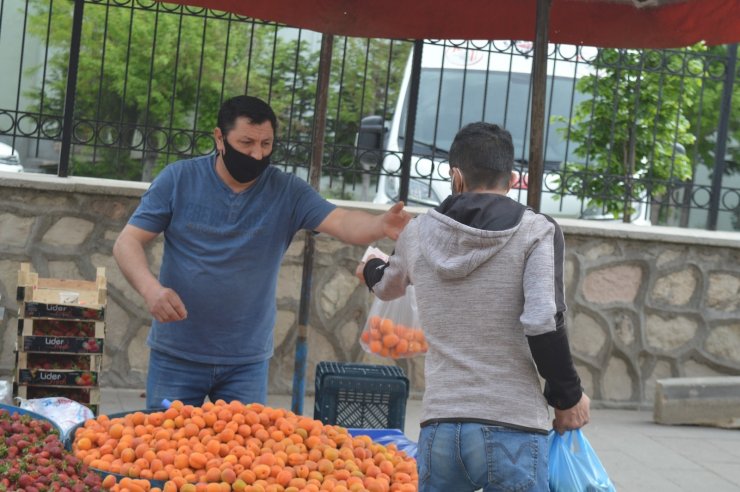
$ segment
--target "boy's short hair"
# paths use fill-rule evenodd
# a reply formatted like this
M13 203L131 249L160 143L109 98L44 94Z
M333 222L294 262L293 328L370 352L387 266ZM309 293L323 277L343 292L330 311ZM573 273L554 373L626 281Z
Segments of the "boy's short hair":
M451 146L449 154L449 162L451 167L457 167L462 171L467 187L472 190L481 189L508 188L514 164L514 151L512 139L510 132L495 124L483 122L475 122L467 125L458 131Z
M265 101L253 96L240 95L229 99L223 102L219 111L217 119L217 125L225 136L234 128L237 118L242 117L246 117L254 124L261 124L266 121L270 121L274 133L277 133L277 118L272 108Z

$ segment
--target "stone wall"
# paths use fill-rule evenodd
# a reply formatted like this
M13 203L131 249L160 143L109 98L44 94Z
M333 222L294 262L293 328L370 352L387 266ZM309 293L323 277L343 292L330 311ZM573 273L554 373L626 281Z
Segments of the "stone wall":
M567 220L560 220L566 239L566 287L570 341L585 388L594 400L604 405L636 407L653 403L655 380L669 376L740 375L740 234ZM94 279L96 267L105 266L108 280L107 338L102 385L138 388L144 387L148 353L145 343L150 318L140 297L130 288L113 261L110 251L117 235L136 206L147 184L82 178L61 178L37 174L14 175L0 173L0 306L5 308L3 337L0 343L0 377L10 378L13 371L17 304L14 297L20 262L30 261L41 277ZM311 300L307 392L313 392L314 367L321 360L354 361L383 364L392 362L364 353L357 341L373 297L354 279L354 268L365 247L346 245L322 234L317 236ZM275 333L275 354L270 367L270 392L291 393L297 320L300 295L304 237L303 231L296 236L283 261L278 288L278 321ZM424 391L423 358L398 360L409 376L413 397ZM154 271L158 268L163 243L159 239L147 250ZM382 241L378 246L389 252L393 243ZM359 204L339 202L345 207Z
M656 380L669 377L740 375L740 234L654 227L646 228L602 224L596 229L562 220L566 238L566 284L571 344L584 385L595 400L621 404L652 403Z

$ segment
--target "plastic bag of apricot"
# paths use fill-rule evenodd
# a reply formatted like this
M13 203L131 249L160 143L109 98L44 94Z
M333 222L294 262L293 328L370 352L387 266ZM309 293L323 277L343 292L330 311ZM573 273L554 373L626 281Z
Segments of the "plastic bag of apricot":
M391 301L385 301L375 298L370 310L360 339L361 345L366 352L393 359L413 357L427 353L428 345L420 325L414 287L408 285L405 295Z

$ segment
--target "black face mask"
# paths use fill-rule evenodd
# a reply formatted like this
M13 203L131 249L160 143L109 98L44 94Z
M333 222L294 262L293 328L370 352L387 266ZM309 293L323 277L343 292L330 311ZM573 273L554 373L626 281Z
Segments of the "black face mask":
M225 150L222 156L225 166L230 175L239 183L246 183L254 180L262 174L270 164L270 155L265 156L260 160L256 159L249 155L241 153L230 145L224 135L223 139Z
M455 183L454 172L451 178L451 195L454 196L458 195L462 193L462 183L459 190L456 190L455 185ZM461 173L458 168L458 172L460 176L461 177L463 177Z

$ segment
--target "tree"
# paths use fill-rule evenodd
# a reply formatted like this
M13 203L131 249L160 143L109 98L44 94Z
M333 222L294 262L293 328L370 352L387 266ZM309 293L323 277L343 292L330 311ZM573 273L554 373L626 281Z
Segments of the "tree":
M715 155L717 140L717 134L720 117L725 81L725 73L729 65L727 45L707 47L704 59L705 68L702 74L702 86L698 104L692 106L687 116L691 122L696 139L695 143L687 148L687 155L695 157L693 164L694 170L700 165L709 169L708 177L711 181L716 160ZM736 80L733 85L732 105L729 111L729 121L724 174L723 178L740 177L740 83ZM694 204L693 200L695 187L694 176L686 182L682 190L682 205L679 224L684 227L688 226L690 209ZM734 229L740 229L740 205L737 205L731 220ZM731 206L732 202L731 196L729 202L721 204ZM728 186L725 180L724 187Z
M157 6L146 9L118 7L87 3L85 8L75 104L76 140L95 145L95 155L76 149L72 171L76 174L148 180L169 161L178 157L208 152L214 147L209 135L215 124L215 117L222 97L242 93L245 89L245 67L250 66L251 85L256 94L269 86L272 49L265 49L272 30L263 24L254 29L251 23L229 21L229 16L167 14L167 8L176 12L182 8ZM29 25L33 35L46 36L47 17L52 28L47 42L53 49L47 72L47 82L39 104L48 112L62 113L66 86L66 73L69 57L69 35L72 17L70 9L57 6L51 12L41 0L32 0L34 9Z
M691 178L692 170L689 156L682 150L696 141L687 115L694 104L701 85L701 79L679 75L703 71L701 58L690 55L706 51L702 44L681 51L663 50L649 50L601 49L594 65L595 73L582 77L576 88L588 97L578 104L568 125L560 130L577 146L573 153L580 161L567 163L561 193L575 194L588 201L589 206L598 206L616 218L620 216L628 223L633 212L632 201L646 194L654 197L663 195L672 179L683 181Z
M277 159L286 166L305 166L308 161L313 120L318 62L318 44L301 38L303 31L223 13L160 3L145 7L138 3L99 4L86 2L85 6L75 106L75 148L71 170L72 174L148 181L168 163L179 158L207 153L213 149L212 132L221 101L234 95L248 93L267 99L275 110L279 121ZM43 91L38 88L28 95L37 99L36 111L62 116L64 103L72 14L72 4L53 4L53 10L42 0L30 0L32 8L29 30L49 44L51 56L45 71ZM380 81L371 81L365 94L341 86L342 108L334 119L330 109L331 130L336 139L345 142L360 118L356 107L376 107ZM366 59L354 56L346 58L345 73L360 74ZM388 41L380 41L368 60L380 55ZM402 69L391 73L390 81L398 87ZM361 44L361 40L351 39L346 42L352 46ZM342 83L357 83L353 77Z

